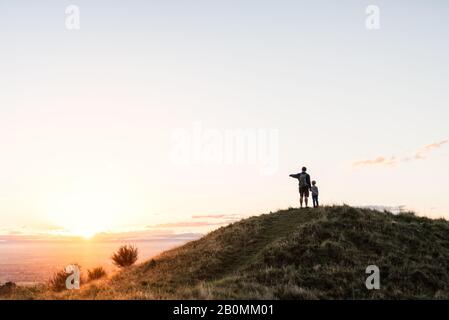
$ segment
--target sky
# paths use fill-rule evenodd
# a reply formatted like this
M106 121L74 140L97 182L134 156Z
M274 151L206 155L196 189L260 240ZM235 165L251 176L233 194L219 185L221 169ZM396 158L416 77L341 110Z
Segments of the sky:
M449 218L449 169L449 130L447 126L449 93L449 3L445 1L248 1L55 1L0 0L0 233L62 230L75 235L91 235L98 232L137 229L160 225L186 231L185 226L212 227L230 221L228 216L243 217L298 205L297 182L287 176L306 166L319 187L322 204L348 204L356 206L403 206L424 216ZM368 5L379 7L379 29L367 29ZM75 12L65 10L73 4L79 10L79 21Z

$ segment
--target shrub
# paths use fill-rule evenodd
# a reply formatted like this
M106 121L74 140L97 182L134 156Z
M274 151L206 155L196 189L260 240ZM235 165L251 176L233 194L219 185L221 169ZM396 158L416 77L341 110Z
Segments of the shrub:
M64 270L66 269L61 269L63 270L56 271L50 279L49 281L49 285L50 289L56 292L58 292L62 291L66 289L66 280L71 275ZM81 271L81 266L76 263L71 264L77 266ZM80 281L81 283L81 278Z
M1 285L0 286L0 295L4 295L11 294L15 289L17 287L15 283L11 282L6 282L5 284Z
M112 259L114 264L119 267L122 268L128 267L132 265L137 261L138 257L138 251L137 247L130 245L127 245L120 247L117 252L114 253L111 258Z
M55 272L51 278L50 277L49 284L51 290L58 292L62 291L66 289L66 280L68 276L68 274L64 271L66 270L60 270L56 272Z
M102 267L97 267L91 270L88 270L88 281L90 281L97 280L106 276L107 274L104 268Z

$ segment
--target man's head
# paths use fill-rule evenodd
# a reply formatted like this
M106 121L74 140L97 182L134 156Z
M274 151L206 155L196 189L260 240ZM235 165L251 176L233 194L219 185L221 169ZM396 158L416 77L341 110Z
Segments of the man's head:
M316 185L316 181L312 181L312 185L315 186Z
M307 168L306 167L302 167L302 172L306 172L307 170Z

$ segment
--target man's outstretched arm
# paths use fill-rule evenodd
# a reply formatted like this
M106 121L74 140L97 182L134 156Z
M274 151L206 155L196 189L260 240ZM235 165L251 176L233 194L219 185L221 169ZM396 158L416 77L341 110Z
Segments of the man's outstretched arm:
M299 178L299 174L290 174L289 176L293 178L297 178L298 179Z

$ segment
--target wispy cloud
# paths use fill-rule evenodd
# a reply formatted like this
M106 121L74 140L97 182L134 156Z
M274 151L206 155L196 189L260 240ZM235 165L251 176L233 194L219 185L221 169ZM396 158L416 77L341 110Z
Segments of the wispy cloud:
M37 235L35 236L42 235L48 235L64 233L65 229L61 227L53 225L40 224L38 225L22 226L18 227L14 226L6 227L0 227L0 236L7 235L15 236L18 235L24 235L28 236Z
M415 153L399 157L395 156L388 156L390 157L383 156L379 156L373 159L368 159L356 161L353 163L353 167L370 166L376 165L379 166L389 166L404 162L408 162L418 160L423 160L427 158L429 153L435 150L440 148L449 143L449 140L441 140L443 141L436 142L422 147L418 149Z
M101 233L96 235L93 239L99 241L126 242L149 241L154 241L158 242L165 241L186 241L195 240L201 237L204 234L197 232L184 232L178 233L171 230L166 230L162 231L156 230L143 230L137 231L138 230L134 231L115 233Z
M398 160L394 157L386 158L382 156L380 156L374 159L362 160L354 162L353 165L355 167L361 166L376 165L392 165L396 163L397 161Z
M433 150L438 149L449 143L449 140L444 140L439 142L438 142L427 145L423 147L419 150L416 153L413 158L416 159L425 159L428 153L432 152Z
M147 241L160 242L186 241L195 240L202 236L204 233L196 232L175 232L172 230L150 230L138 230L123 232L108 232L98 233L88 241L111 242L132 242ZM84 241L83 238L76 236L41 234L37 235L15 234L11 234L7 235L0 235L0 242L61 242Z
M191 217L194 219L239 219L241 216L237 214L211 214L209 215L195 215Z
M166 223L154 225L148 225L147 228L176 228L195 227L212 226L216 226L226 224L226 222L217 222L197 221L183 221L185 222L180 222Z

